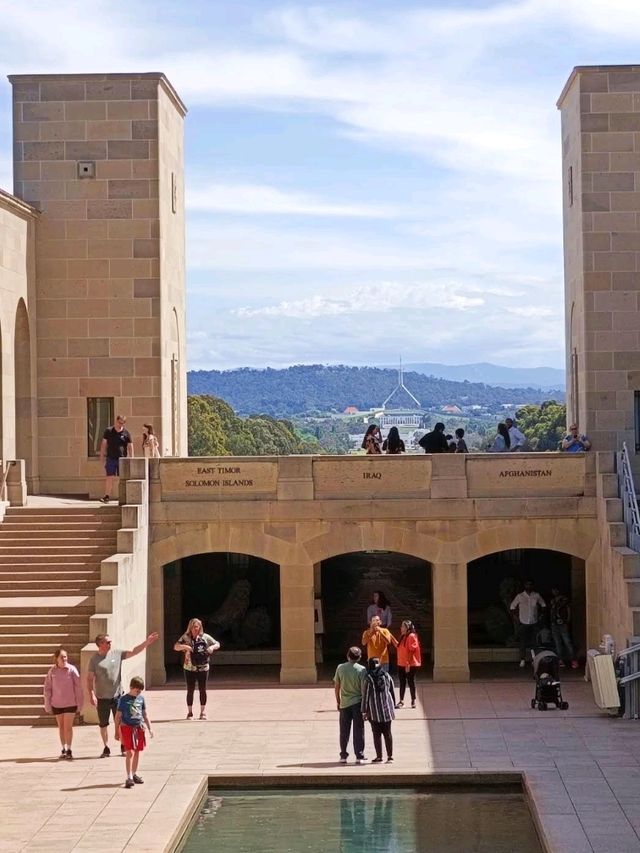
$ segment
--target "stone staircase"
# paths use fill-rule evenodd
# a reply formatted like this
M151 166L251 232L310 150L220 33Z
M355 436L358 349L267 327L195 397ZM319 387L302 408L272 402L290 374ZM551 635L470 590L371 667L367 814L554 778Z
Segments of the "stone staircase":
M119 506L101 506L79 503L67 506L40 506L8 509L0 526L0 725L37 724L51 719L44 714L42 692L44 677L51 664L54 649L63 644L71 662L80 670L80 651L89 639L89 621L95 610L95 590L101 580L101 561L116 552L117 532L122 523Z

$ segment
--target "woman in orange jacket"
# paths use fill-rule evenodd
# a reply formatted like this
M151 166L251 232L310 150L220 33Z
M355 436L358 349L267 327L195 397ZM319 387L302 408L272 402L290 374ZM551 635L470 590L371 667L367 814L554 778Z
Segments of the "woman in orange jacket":
M411 707L416 708L415 673L422 663L420 643L413 623L409 620L404 620L401 625L400 632L400 638L397 645L397 659L400 688L400 700L396 707L400 708L404 706L403 698L408 683L411 699Z

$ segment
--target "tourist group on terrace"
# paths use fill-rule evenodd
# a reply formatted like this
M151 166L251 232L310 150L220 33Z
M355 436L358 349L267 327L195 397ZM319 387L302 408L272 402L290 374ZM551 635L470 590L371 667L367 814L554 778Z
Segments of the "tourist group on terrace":
M418 441L419 446L427 453L469 453L465 438L465 430L461 428L456 429L454 435L445 433L446 428L444 423L438 422L431 431L424 434ZM371 424L367 429L361 445L367 455L398 455L406 452L405 443L401 438L397 427L393 426L389 429L387 437L383 440L380 428L377 424ZM493 453L522 452L527 450L527 439L517 426L512 418L506 418L504 422L498 424L495 437L486 450ZM558 449L563 452L573 453L587 451L591 448L591 443L587 436L579 433L578 425L574 423L569 428L569 432L561 441Z

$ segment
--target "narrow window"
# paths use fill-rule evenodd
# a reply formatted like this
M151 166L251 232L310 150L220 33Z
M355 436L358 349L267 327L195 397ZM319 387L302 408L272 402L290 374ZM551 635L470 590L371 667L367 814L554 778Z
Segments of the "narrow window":
M177 179L176 175L173 171L171 174L171 203L172 213L177 213Z
M569 165L568 174L568 194L569 206L573 206L574 197L573 176L573 167Z
M636 390L634 393L634 411L635 433L635 447L636 453L640 452L640 391Z
M97 398L91 397L87 399L87 430L88 452L88 457L95 457L100 455L100 447L104 431L114 423L114 398Z

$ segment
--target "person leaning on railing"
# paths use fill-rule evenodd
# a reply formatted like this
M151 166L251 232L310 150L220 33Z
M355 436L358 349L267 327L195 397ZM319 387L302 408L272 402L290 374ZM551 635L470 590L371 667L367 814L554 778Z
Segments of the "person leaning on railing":
M574 423L569 428L569 432L561 442L561 450L564 452L574 453L578 452L587 451L591 448L591 443L586 435L579 435L578 430L578 426Z

